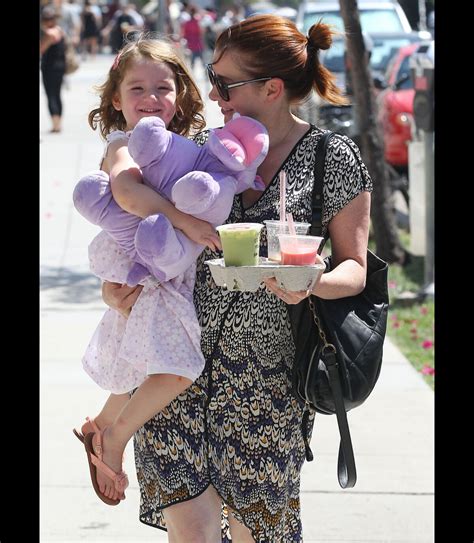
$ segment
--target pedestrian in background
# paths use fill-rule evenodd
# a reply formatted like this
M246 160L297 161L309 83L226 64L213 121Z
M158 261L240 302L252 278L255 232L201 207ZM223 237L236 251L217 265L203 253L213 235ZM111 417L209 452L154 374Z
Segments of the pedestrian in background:
M65 33L59 25L55 8L51 6L45 6L41 13L40 47L42 80L48 103L48 108L52 121L51 133L59 133L61 130L61 121L63 110L61 96L61 88L63 83L66 66L66 61L65 54L66 50Z
M186 44L191 53L190 65L194 73L195 62L198 57L204 69L203 52L204 48L203 35L203 30L200 24L200 16L197 7L192 5L187 9L191 18L183 23L181 29L181 35L186 40Z
M83 9L81 13L81 19L82 23L81 32L81 47L82 57L85 61L88 53L91 55L92 59L94 59L98 51L101 22L100 18L98 18L90 0L85 0Z

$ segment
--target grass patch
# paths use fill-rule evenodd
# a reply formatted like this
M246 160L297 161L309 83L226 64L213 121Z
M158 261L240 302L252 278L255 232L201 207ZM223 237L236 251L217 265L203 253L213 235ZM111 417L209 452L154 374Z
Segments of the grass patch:
M426 382L434 389L434 302L431 298L423 301L418 298L410 298L410 294L418 294L424 285L424 257L411 256L410 262L404 266L393 264L389 265L389 296L390 302L387 334L417 371L421 373ZM401 232L401 241L405 247L409 247L409 240L407 232Z

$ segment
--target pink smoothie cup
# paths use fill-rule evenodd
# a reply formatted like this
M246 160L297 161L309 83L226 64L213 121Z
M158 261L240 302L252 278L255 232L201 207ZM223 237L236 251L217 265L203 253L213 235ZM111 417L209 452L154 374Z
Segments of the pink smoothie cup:
M280 244L281 258L281 265L297 265L299 266L312 265L316 264L316 257L319 246L323 238L318 236L281 234L278 236Z

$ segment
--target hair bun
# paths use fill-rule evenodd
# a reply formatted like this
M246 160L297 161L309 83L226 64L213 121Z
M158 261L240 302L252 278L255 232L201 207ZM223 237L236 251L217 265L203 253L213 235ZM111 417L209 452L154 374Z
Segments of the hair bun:
M331 46L333 33L329 25L325 24L320 21L319 22L311 26L308 32L308 44L315 48L317 50L327 50Z

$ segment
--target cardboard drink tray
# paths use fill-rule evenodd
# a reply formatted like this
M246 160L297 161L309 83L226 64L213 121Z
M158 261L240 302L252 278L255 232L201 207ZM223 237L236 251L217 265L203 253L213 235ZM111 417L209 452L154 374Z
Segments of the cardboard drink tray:
M260 257L258 266L225 266L223 258L204 261L209 267L213 278L217 286L225 287L230 290L251 291L257 291L264 278L275 277L280 288L291 291L297 291L311 289L325 270L325 264L317 264L305 266L287 265L281 265L264 257Z

